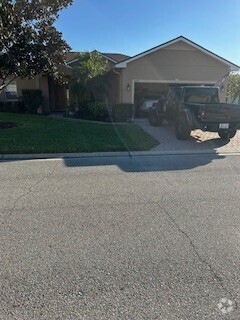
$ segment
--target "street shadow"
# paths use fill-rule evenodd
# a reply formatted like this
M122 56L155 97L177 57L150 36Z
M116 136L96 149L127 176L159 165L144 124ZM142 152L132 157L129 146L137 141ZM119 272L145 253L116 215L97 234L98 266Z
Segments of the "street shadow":
M65 158L64 161L65 166L69 168L81 168L101 166L116 166L124 172L134 173L137 172L152 172L171 171L188 170L207 165L216 160L220 160L225 158L225 156L211 153L212 154L200 154L178 155L143 156L123 157L112 157L90 158Z
M152 155L150 154L145 156L113 157L92 158L84 159L64 159L64 162L67 167L80 167L78 168L97 166L118 166L122 171L131 173L138 172L153 172L170 171L189 170L207 165L216 160L220 160L226 157L217 153L215 149L222 147L230 142L227 140L223 140L217 137L206 140L201 140L202 135L196 132L186 141L181 141L177 140L177 144L174 145L174 150L165 148L162 149L165 153L170 153L165 155ZM161 127L161 130L167 130L166 138L172 135L171 139L175 139L174 130L173 126L168 124ZM183 154L182 150L187 150L189 154ZM172 146L170 141L166 144ZM159 151L161 151L161 144L160 145Z
M104 156L104 154L100 156L96 155L87 156L83 157L79 156L70 156L64 157L56 155L56 158L50 158L50 160L55 159L60 159L66 168L77 168L106 167L117 167L124 172L134 173L141 172L153 172L170 171L189 170L207 165L215 161L224 159L225 155L221 155L211 151L203 153L181 154L181 150L178 155L177 151L172 154L167 152L163 155L155 155L151 154L147 155L135 155L131 156L131 154L124 156ZM42 155L37 155L35 157L19 159L9 158L1 159L0 164L5 162L23 162L37 160L48 160Z

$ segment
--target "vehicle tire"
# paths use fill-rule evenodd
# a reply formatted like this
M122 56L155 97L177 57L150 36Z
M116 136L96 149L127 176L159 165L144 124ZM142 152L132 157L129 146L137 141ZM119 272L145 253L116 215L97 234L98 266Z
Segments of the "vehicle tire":
M224 140L229 140L230 136L229 137L229 132L225 130L219 130L218 133L219 137Z
M182 115L178 117L175 122L175 135L178 140L186 140L190 137L191 131L191 129L188 123L187 118L183 115Z
M231 130L229 133L229 137L230 139L234 137L236 134L237 130Z
M153 126L158 126L162 125L162 123L163 119L159 118L156 112L152 111L149 111L148 114L148 120L150 125Z
M227 131L225 130L219 130L218 133L221 139L228 140L234 137L236 133L236 130Z

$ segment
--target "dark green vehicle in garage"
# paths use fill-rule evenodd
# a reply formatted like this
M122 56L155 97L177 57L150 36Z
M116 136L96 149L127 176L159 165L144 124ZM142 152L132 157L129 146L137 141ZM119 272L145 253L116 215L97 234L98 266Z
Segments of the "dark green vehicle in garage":
M165 100L166 101L161 100L157 103L155 103L148 113L148 120L151 125L161 125L163 121L174 122L176 139L185 140L189 138L192 130L199 129L206 131L217 132L222 139L230 139L235 135L240 123L240 105L224 103L219 102L219 87L203 86L182 86L180 87L171 87Z

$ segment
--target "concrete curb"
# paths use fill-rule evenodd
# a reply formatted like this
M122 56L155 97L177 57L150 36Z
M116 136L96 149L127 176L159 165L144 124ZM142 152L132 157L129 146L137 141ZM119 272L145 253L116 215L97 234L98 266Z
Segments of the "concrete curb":
M103 152L83 153L59 153L39 154L4 154L0 155L0 160L25 160L46 159L57 159L78 158L87 158L108 157L129 157L129 153L124 151L125 152Z
M235 150L231 151L220 151L212 149L208 149L204 150L174 150L152 151L134 151L129 153L127 152L104 152L82 153L61 153L39 154L0 154L0 161L13 160L28 160L60 159L83 158L92 158L115 157L138 157L145 156L143 157L165 156L169 156L180 155L178 156L187 155L240 155L240 151Z
M77 118L66 117L54 115L52 115L51 114L47 116L50 118L57 119L61 119L77 122L82 123L95 124L112 125L123 125L136 124L133 122L115 122L111 121L107 122L100 121L88 120Z
M144 152L146 151L135 152L131 152L131 156L153 156L172 155L188 155L215 154L219 155L226 154L226 155L235 154L235 155L240 154L240 151L235 150L229 151L220 151L213 149L208 149L204 150L170 150L154 151L150 151Z

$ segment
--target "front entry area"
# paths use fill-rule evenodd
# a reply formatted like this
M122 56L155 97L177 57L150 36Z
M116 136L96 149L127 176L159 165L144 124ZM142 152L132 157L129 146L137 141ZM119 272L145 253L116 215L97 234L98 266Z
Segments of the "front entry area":
M63 84L49 77L49 100L50 110L51 112L55 112L66 111L66 110L68 103L68 93L67 95L68 89L68 84Z
M67 104L66 84L62 84L54 83L54 108L55 110L53 111L62 111L66 110Z

